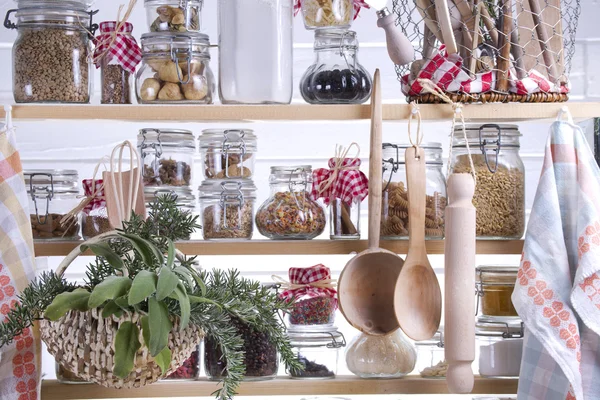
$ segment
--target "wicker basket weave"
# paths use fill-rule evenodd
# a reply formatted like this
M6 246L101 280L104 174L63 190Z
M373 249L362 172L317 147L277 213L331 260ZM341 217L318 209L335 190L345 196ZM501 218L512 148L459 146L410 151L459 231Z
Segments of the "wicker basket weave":
M131 316L119 318L102 318L98 308L85 312L72 311L57 321L42 320L40 324L42 340L46 343L49 352L62 366L82 379L112 388L129 388L140 387L155 382L162 376L160 368L150 355L148 348L144 346L137 352L134 368L127 378L123 379L114 376L112 372L115 351L114 346L114 339L121 323L127 321L136 322L140 331L139 343L144 343L141 331L140 315L135 313ZM172 353L172 359L169 370L166 375L180 367L196 348L204 336L204 332L196 326L191 324L180 333L178 321L174 321L173 328L170 333L168 346Z

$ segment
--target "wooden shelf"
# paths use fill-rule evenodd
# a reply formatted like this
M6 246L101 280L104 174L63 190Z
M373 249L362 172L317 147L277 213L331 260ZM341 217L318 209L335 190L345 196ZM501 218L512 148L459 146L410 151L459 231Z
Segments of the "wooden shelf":
M296 380L281 378L269 381L245 382L239 387L239 396L302 395L342 395L407 394L448 394L445 379L426 379L411 376L400 379L380 380L366 380L354 377L340 377L330 380ZM53 380L45 380L42 384L42 400L101 399L126 398L161 398L210 396L217 387L217 383L204 380L196 381L160 382L137 389L110 389L95 385L65 385ZM473 394L515 394L517 391L518 379L490 379L476 377Z
M360 120L370 119L370 105L325 105L319 106L304 104L285 105L228 106L224 105L85 105L13 105L13 117L17 119L100 120L150 121L251 121L274 120ZM545 119L554 119L564 103L510 103L506 104L481 104L465 105L463 110L467 121L510 121ZM419 105L423 120L450 120L453 114L451 105ZM600 103L578 102L568 104L573 117L577 119L586 119L600 116ZM411 109L409 104L383 104L383 120L407 120ZM4 117L4 111L0 111L0 117Z
M254 240L239 242L195 241L177 242L177 247L187 255L297 255L312 254L316 255L325 254L340 255L357 253L367 249L369 243L365 240L325 240L291 241ZM506 241L477 241L477 254L521 254L523 247L523 240L508 240ZM64 256L82 242L76 241L65 241L49 242L35 241L35 256ZM398 254L406 254L408 247L408 241L402 240L400 241L382 241L380 246ZM427 242L427 254L444 254L444 240L432 240Z

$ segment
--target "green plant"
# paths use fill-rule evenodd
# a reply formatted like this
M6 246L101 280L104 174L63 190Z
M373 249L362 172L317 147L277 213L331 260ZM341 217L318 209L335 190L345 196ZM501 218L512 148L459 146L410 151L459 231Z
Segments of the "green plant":
M288 369L302 369L292 352L277 312L288 310L291 304L283 301L256 282L242 278L237 271L222 272L218 270L198 274L193 267L194 258L188 258L176 250L174 241L186 238L197 226L197 218L178 210L175 196L167 195L158 198L151 206L149 216L146 220L134 215L122 230L105 233L85 242L65 258L57 273L51 272L44 274L23 291L19 304L10 312L6 321L0 325L0 345L7 344L26 327L31 326L36 319L58 320L72 310L85 311L97 308L102 310L102 317L140 315L143 343L138 340L140 327L132 322L122 322L115 338L115 360L113 372L117 377L126 377L133 368L137 351L144 345L164 372L169 368L172 354L168 346L168 336L176 320L182 331L190 324L196 325L219 344L227 361L227 374L222 387L214 393L220 399L231 399L244 374L242 342L231 322L231 318L238 318L260 331L268 333L277 347ZM79 255L88 250L96 255L95 261L88 266L85 284L78 287L65 281L61 276L67 266Z

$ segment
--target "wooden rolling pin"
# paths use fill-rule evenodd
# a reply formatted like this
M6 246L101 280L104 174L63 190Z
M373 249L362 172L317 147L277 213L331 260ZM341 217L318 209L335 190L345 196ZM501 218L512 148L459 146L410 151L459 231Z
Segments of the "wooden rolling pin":
M472 174L452 174L448 181L449 203L445 210L445 326L444 330L445 342L445 355L448 366L446 378L449 393L464 394L470 393L473 389L474 379L471 365L475 357L475 302L474 298L475 284L476 224L476 210L472 203L475 186Z

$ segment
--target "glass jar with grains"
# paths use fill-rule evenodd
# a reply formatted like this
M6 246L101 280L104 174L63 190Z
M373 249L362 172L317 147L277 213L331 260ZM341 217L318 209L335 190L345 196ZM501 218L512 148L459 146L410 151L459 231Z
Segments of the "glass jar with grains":
M372 84L370 75L358 61L357 55L358 51L358 42L355 32L339 29L323 29L315 31L315 41L314 45L315 61L306 71L301 79L300 86L300 92L305 101L312 104L359 104L364 102L370 97Z
M271 195L260 207L256 216L256 224L260 233L270 239L282 240L289 239L312 239L323 233L326 222L324 208L317 202L312 200L310 196L312 181L312 167L307 165L302 166L280 167L271 167L271 174L269 179L271 190Z
M471 168L467 146L467 141L470 148L476 175L476 183L473 204L477 208L476 225L476 231L478 239L518 239L522 237L525 227L525 167L519 154L520 144L519 139L521 135L516 125L499 125L495 124L475 125L468 124L466 128L467 138L466 142L460 127L456 127L452 146L451 169L452 173L471 173Z
M319 29L335 27L345 29L350 29L354 18L354 0L301 0L301 7L304 24L307 29Z
M253 178L257 147L257 138L252 129L205 129L199 137L199 148L204 165L203 166L204 177L207 179L224 179Z
M33 239L55 240L78 239L80 230L79 215L69 221L60 222L81 202L77 197L79 193L78 186L78 173L74 170L26 170L24 174L25 183L29 197L30 220L31 220Z
M251 180L235 179L228 180L205 180L199 188L203 231L204 239L248 240L252 238L254 223L253 213L256 196L256 188Z
M408 239L408 200L405 155L405 150L413 145L407 144L399 144L383 143L383 186L381 232L382 239L392 240L397 239ZM445 225L444 220L444 212L447 204L446 183L443 172L442 147L440 143L423 143L420 147L424 149L426 164L426 208L425 231L426 239L443 239Z
M190 130L144 128L138 133L138 148L143 164L143 183L145 187L155 186L190 187L192 180L192 176L195 148L195 138Z
M518 318L518 314L512 302L511 296L516 283L519 267L513 266L493 266L480 266L476 268L476 282L478 308L483 316L509 318Z
M203 5L203 0L145 0L144 3L146 10L148 24L150 32L159 32L163 31L170 32L199 32L201 27L201 13Z
M141 44L143 57L141 66L136 73L136 94L140 104L164 103L170 104L177 103L212 104L215 87L214 76L210 67L209 38L206 34L194 33L184 33L154 32L141 35Z
M89 103L91 88L90 63L88 59L90 48L90 34L93 35L98 26L92 23L92 16L98 12L88 12L85 5L77 1L46 1L19 2L19 8L8 10L5 21L5 27L18 30L18 35L13 47L13 92L16 103L41 103L45 102L74 103ZM17 20L16 24L10 21L10 16L14 12Z

